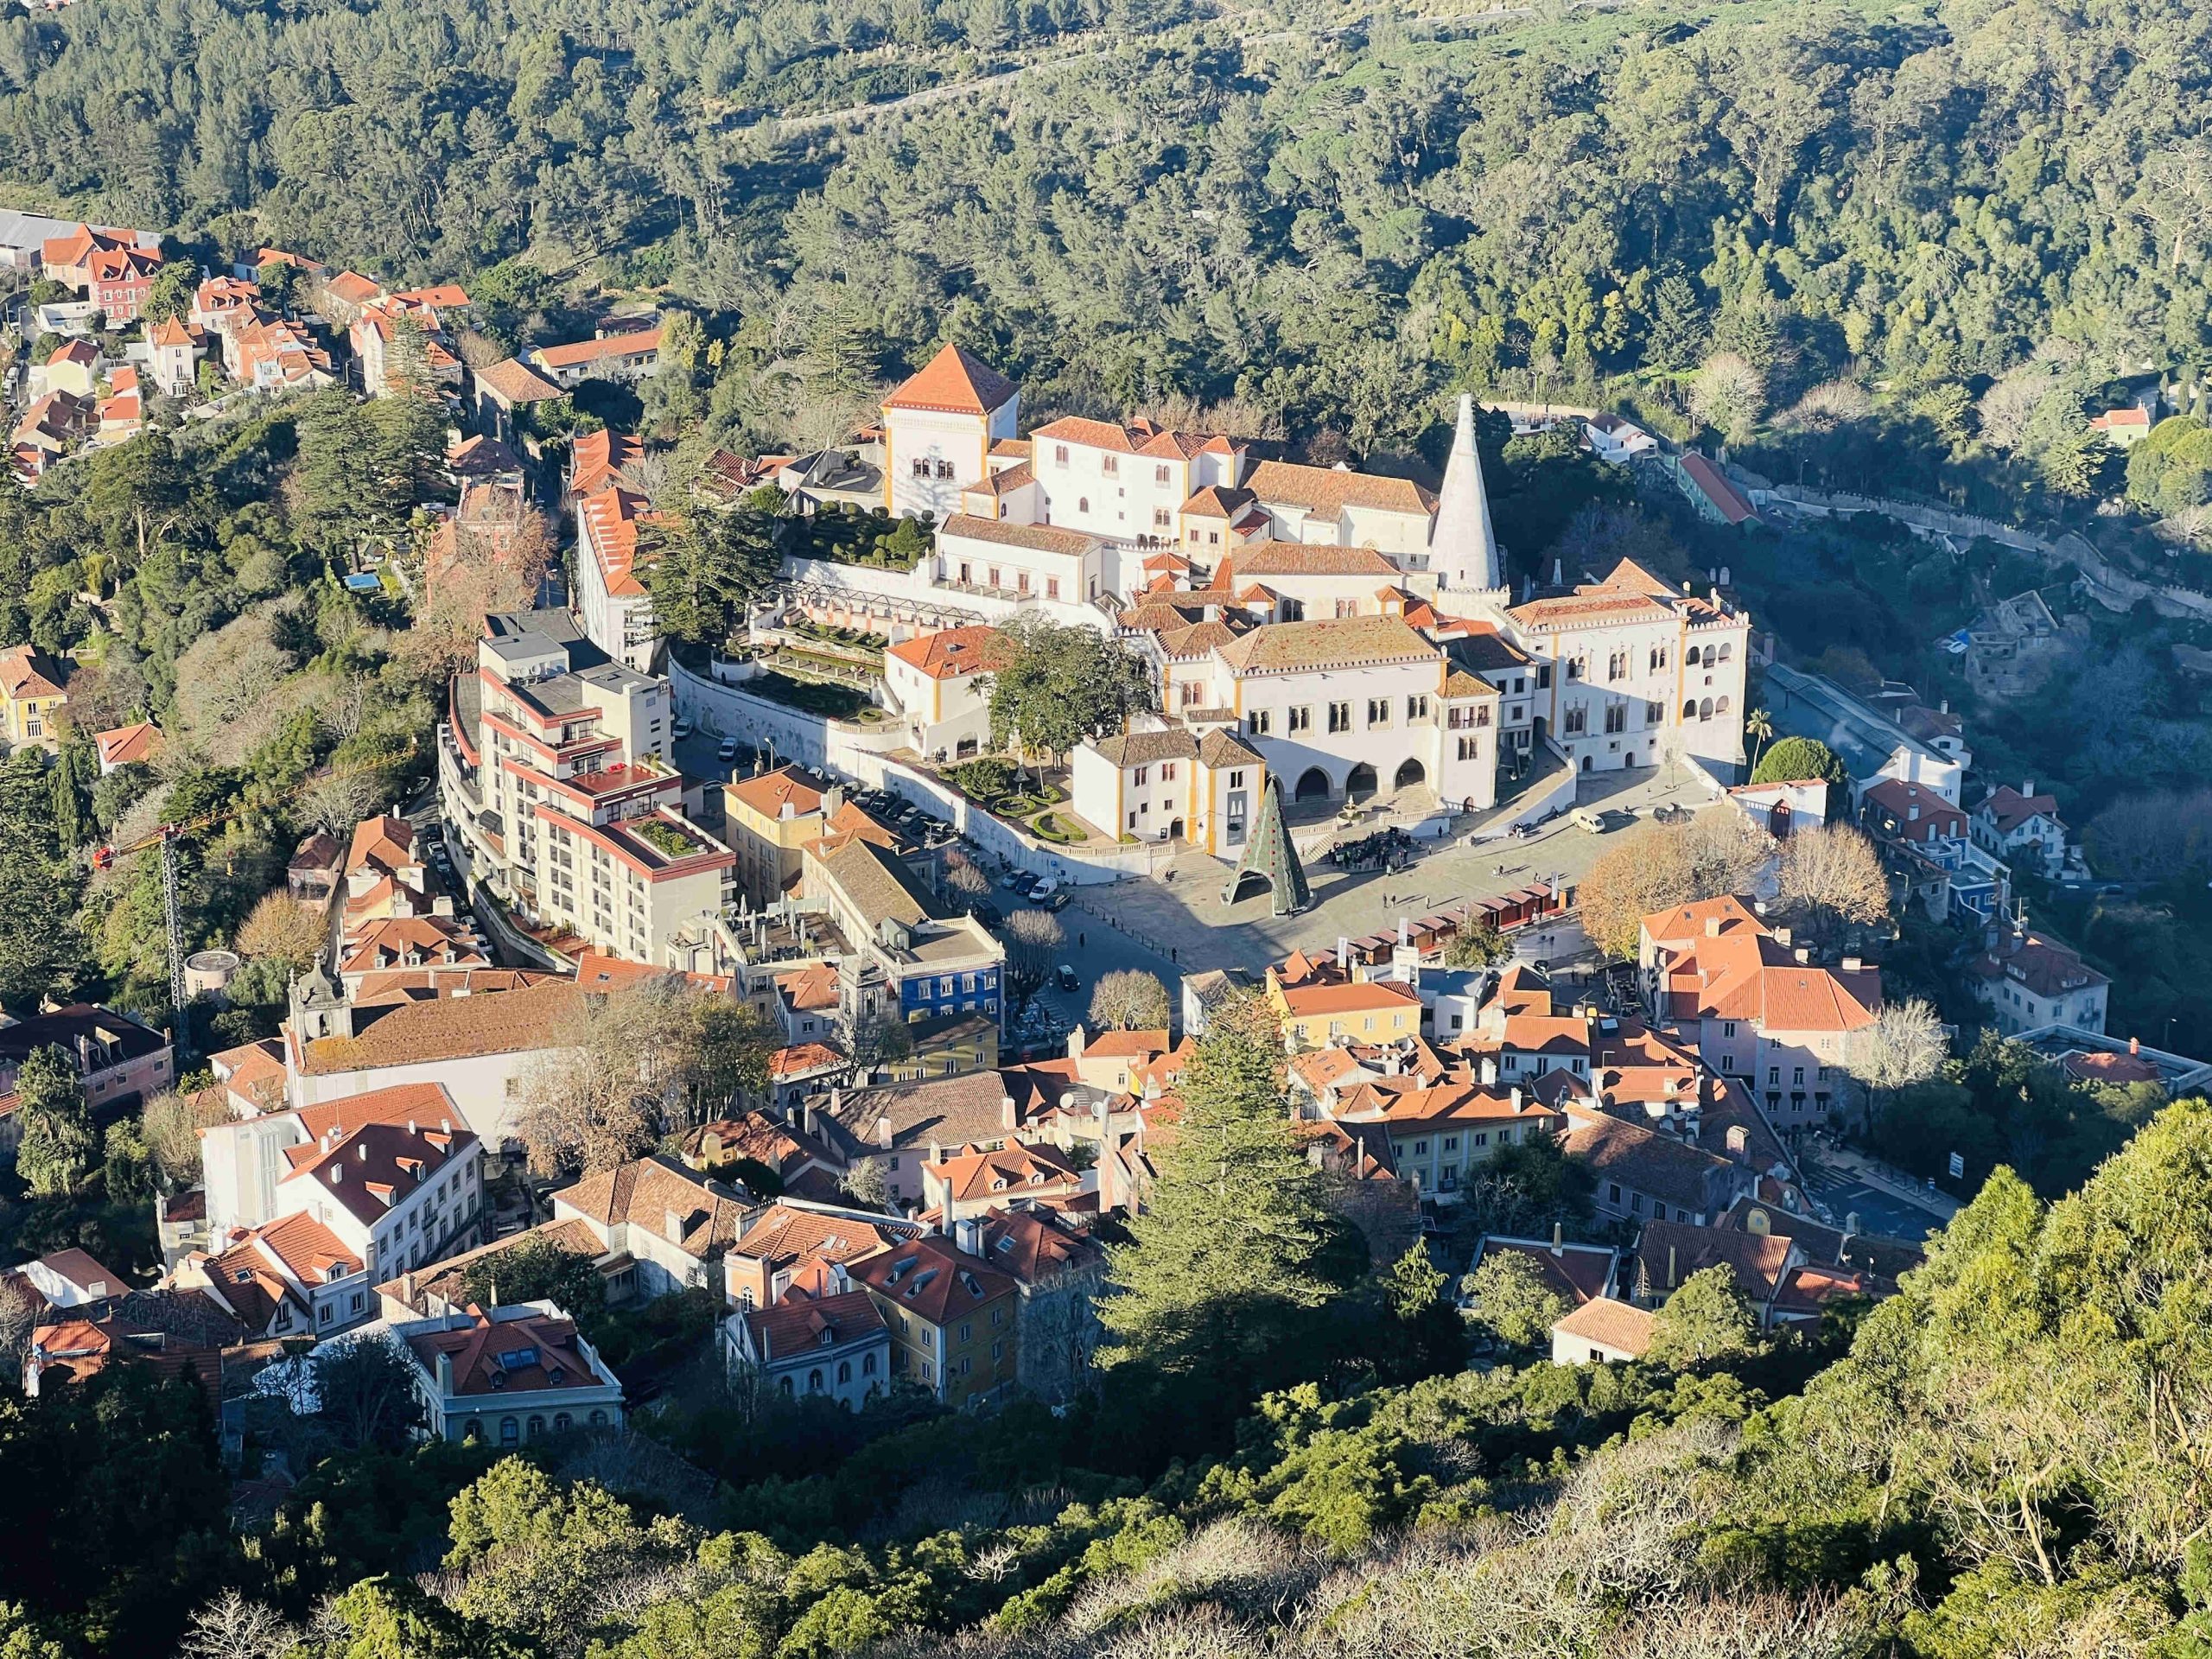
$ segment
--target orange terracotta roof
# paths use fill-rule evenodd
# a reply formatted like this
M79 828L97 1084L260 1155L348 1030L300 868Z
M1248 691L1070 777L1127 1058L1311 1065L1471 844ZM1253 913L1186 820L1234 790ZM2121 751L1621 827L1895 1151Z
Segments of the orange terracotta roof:
M998 631L988 626L968 626L925 634L888 647L888 653L933 679L950 679L982 671L992 665L991 647Z
M919 371L905 382L884 400L885 410L903 409L986 416L1012 400L1019 389L957 343L948 343Z

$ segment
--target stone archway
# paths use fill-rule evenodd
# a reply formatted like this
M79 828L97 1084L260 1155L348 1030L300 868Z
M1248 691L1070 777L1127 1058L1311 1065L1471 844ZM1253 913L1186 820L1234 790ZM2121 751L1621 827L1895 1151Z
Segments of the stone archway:
M1394 779L1394 789L1402 789L1424 783L1426 779L1425 767L1418 759L1409 757L1398 767Z
M1331 792L1330 781L1326 772L1320 767L1308 767L1300 777L1295 788L1294 799L1300 801L1315 798L1325 798Z
M1348 801L1362 801L1371 798L1378 791L1377 773L1372 765L1362 762L1354 766L1347 775L1344 793Z

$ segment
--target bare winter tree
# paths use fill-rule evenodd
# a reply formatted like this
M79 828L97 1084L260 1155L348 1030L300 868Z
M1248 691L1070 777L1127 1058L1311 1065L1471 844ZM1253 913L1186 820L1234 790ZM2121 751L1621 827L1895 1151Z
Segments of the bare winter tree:
M1890 884L1873 842L1856 828L1832 823L1793 834L1783 845L1778 872L1778 898L1783 905L1802 918L1817 938L1828 938L1849 927L1873 927L1890 917Z
M261 1603L247 1600L230 1589L194 1612L177 1651L187 1659L279 1659L297 1650L299 1634L276 1611Z
M585 999L556 1038L553 1052L532 1064L520 1081L525 1104L519 1128L534 1170L548 1174L578 1167L591 1171L610 1168L645 1154L665 1134L724 1113L734 1098L763 1082L772 1039L766 1027L744 1004L698 992L671 975L606 997Z
M423 597L411 626L397 642L401 656L427 678L442 678L473 662L483 619L487 613L525 607L531 603L555 552L555 539L543 515L528 503L504 490L470 491L452 520L434 532L425 554Z
M335 836L343 836L379 804L378 774L369 771L339 771L324 772L307 785L296 799L302 821Z
M1022 908L1007 918L1004 931L1007 947L1007 970L1013 1001L1026 1001L1043 985L1065 941L1065 931L1057 918L1047 911Z
M1161 1030L1169 1027L1171 1013L1168 993L1158 976L1140 969L1113 970L1101 976L1093 992L1088 1014L1094 1026L1122 1029Z
M944 885L950 895L968 905L988 897L992 886L988 874L963 853L954 850L948 854L944 867Z
M1937 1076L1949 1051L1944 1028L1936 1008L1923 998L1884 1006L1872 1024L1852 1034L1846 1052L1846 1070L1864 1090L1866 1127L1872 1128L1876 1096L1886 1100L1900 1090Z
M232 1114L220 1090L211 1090L191 1094L160 1093L147 1103L142 1115L142 1130L158 1167L172 1189L195 1186L201 1179L200 1129L231 1120ZM264 1107L280 1107L283 1103L283 1081L279 1077L263 1087Z
M1773 840L1734 806L1717 806L1701 813L1688 824L1646 823L1623 834L1592 865L1580 887L1579 906L1587 934L1607 955L1626 958L1637 951L1640 918L1657 910L1751 889L1773 851Z

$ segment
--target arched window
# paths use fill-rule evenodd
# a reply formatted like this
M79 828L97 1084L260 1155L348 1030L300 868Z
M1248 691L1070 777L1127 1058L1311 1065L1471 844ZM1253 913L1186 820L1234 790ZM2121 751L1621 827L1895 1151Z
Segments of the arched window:
M607 1415L604 1409L596 1408L592 1411L589 1421L594 1427L605 1427L607 1421Z
M499 1438L501 1446L513 1446L519 1442L519 1423L517 1418L509 1415L500 1420Z
M1682 711L1682 719L1687 721L1695 717L1696 709L1694 700L1686 700Z
M533 1441L543 1437L545 1431L545 1420L542 1415L533 1414L528 1420L526 1433L526 1438Z
M808 1382L810 1394L822 1392L823 1386L823 1374L821 1370L816 1369L810 1371Z
M565 1433L572 1427L572 1419L569 1413L556 1413L552 1421L555 1433Z
M474 1444L481 1440L483 1430L483 1426L480 1420L472 1417L465 1426L462 1437L464 1443Z
M1713 712L1713 704L1711 697L1701 700L1699 708L1698 718L1701 721L1710 720Z
M1718 661L1724 664L1730 662L1732 655L1732 644L1723 643L1719 649Z
M1078 498L1078 512L1087 514L1089 511L1089 505L1087 497Z
M1717 658L1717 650L1713 645L1708 645L1704 648L1703 658L1703 667L1709 669L1715 665Z
M849 1383L852 1379L852 1368L850 1361L841 1361L837 1369L837 1381L841 1385Z
M1725 715L1729 712L1730 705L1730 698L1725 695L1717 699L1715 705L1715 712L1719 715Z
M862 1373L866 1376L874 1376L877 1370L877 1356L872 1352L863 1357L862 1366Z

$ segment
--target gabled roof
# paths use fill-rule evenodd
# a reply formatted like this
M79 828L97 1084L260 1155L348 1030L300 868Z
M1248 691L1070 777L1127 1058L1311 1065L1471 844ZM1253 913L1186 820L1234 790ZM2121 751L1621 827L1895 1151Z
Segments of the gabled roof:
M94 740L101 765L111 767L149 761L157 749L161 734L151 722L141 721L96 734Z
M2008 785L1998 786L1976 809L1976 816L1987 819L1999 834L2008 835L2024 826L2038 815L2061 825L2056 797L2048 793L2025 795Z
M19 645L0 652L0 694L15 700L66 695L57 677L63 672L32 645Z
M954 1202L1001 1197L1009 1201L1019 1197L1071 1188L1080 1183L1080 1174L1058 1150L1045 1143L1032 1145L1012 1141L993 1149L963 1147L924 1167L929 1178L944 1185Z
M793 817L805 817L821 810L824 801L823 785L793 765L785 765L772 771L728 784L725 791L764 819L781 819L787 807Z
M1294 506L1325 518L1333 518L1350 507L1429 515L1436 505L1435 495L1413 480L1276 461L1261 461L1243 481L1246 488L1262 503Z
M1310 1017L1419 1006L1419 993L1396 981L1379 980L1288 987L1281 992L1287 1011L1293 1017Z
M305 1042L299 1069L309 1074L327 1074L552 1048L582 1004L582 995L570 980L550 979L495 994L439 998L395 1007L353 1038L328 1037Z
M807 1351L841 1345L882 1332L887 1329L880 1307L866 1291L858 1289L815 1299L792 1297L766 1309L747 1309L744 1313L756 1353L762 1363L793 1360Z
M451 1129L443 1126L450 1119L365 1122L341 1134L284 1149L291 1168L279 1182L305 1182L361 1222L372 1224L424 1185L454 1160L473 1154L478 1143L474 1135L457 1122Z
M935 680L950 679L984 670L992 664L990 647L998 634L995 628L978 625L940 630L888 646L887 653Z
M532 354L547 368L575 367L605 359L658 352L664 336L661 327L607 334L597 338L540 348Z
M1016 397L1018 388L957 343L948 343L922 368L887 397L882 406L887 410L899 409L946 412L986 416Z
M1437 658L1438 649L1400 618L1383 614L1274 624L1262 626L1218 649L1219 658L1238 673L1300 671L1334 667L1356 667Z
M476 1309L475 1318L466 1328L412 1335L407 1339L426 1370L435 1376L435 1357L442 1353L451 1360L456 1395L528 1393L605 1387L582 1352L575 1326L569 1319L534 1313L520 1318L497 1320Z
M554 1195L555 1201L608 1227L624 1224L640 1226L697 1260L713 1258L735 1242L749 1207L738 1192L717 1180L659 1157L647 1157L587 1176L575 1185Z
M903 1313L942 1326L1018 1290L1014 1279L976 1258L961 1255L948 1239L926 1235L858 1263L849 1269L853 1277Z
M1050 1211L1025 1209L993 1209L982 1218L981 1255L990 1265L1032 1288L1071 1272L1082 1273L1103 1265L1104 1251L1095 1243L1071 1230Z
M1608 1297L1586 1302L1554 1325L1553 1330L1633 1357L1643 1357L1650 1344L1656 1316L1649 1312Z
M479 385L495 393L511 406L550 400L563 396L562 389L517 359L510 358L472 371Z

